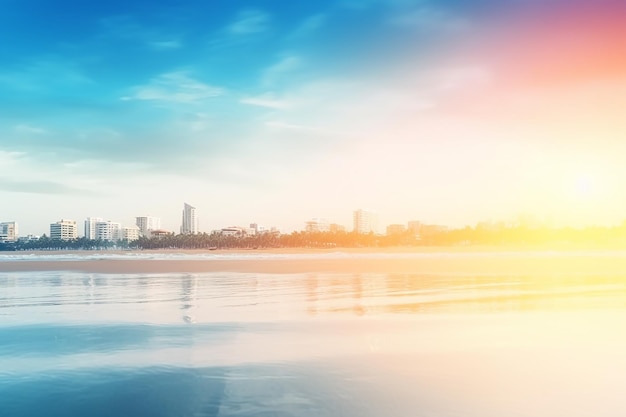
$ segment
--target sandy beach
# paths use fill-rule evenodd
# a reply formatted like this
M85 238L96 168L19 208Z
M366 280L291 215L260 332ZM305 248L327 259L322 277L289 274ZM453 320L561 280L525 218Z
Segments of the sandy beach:
M626 272L626 251L580 250L550 251L510 249L476 248L429 248L416 250L403 249L374 250L370 249L298 250L215 251L211 252L193 251L89 252L38 252L33 254L45 256L36 260L0 260L0 271L8 272L23 271L80 271L96 273L134 273L209 272L278 273L307 273L311 272L340 273L367 273L491 275L495 274L510 275L549 275L568 274L597 275L618 275ZM182 256L199 254L241 256L236 259L224 259L219 256L206 259L132 259L132 254L176 254ZM107 255L128 255L130 259L80 259L80 256L96 255L101 253ZM72 260L46 260L45 255L74 254L79 257ZM269 255L265 259L258 255ZM287 257L274 256L283 254Z

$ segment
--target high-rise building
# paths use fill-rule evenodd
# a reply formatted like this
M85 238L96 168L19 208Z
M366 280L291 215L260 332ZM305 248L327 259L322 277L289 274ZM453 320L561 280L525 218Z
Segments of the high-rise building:
M96 234L96 223L104 221L102 220L104 219L97 217L89 217L85 220L84 225L84 235L86 239L89 239L93 240L97 239Z
M76 239L78 235L77 229L77 225L76 221L63 219L55 223L50 224L50 239L65 240Z
M127 227L122 227L121 234L121 239L131 242L139 239L140 235L140 228L137 226L125 226Z
M18 226L16 222L2 222L0 225L0 242L14 242L18 240Z
M184 202L184 208L182 214L182 223L180 231L181 234L198 234L198 221L196 213L196 208Z
M161 219L157 217L147 216L142 216L140 217L136 217L136 225L139 229L141 236L149 236L149 231L161 229Z
M96 239L104 241L116 241L122 239L121 228L120 223L113 222L109 221L101 221L96 223Z
M369 233L378 233L378 217L376 212L366 209L359 209L353 212L354 227L354 231L358 233L368 234Z

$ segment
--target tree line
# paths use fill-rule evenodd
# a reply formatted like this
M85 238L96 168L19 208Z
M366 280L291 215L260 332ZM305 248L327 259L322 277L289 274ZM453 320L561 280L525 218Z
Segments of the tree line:
M38 239L24 241L0 243L0 250L20 251L33 250L94 250L125 249L141 250L160 249L204 249L208 250L231 249L298 248L346 248L369 247L420 246L491 245L536 245L562 243L593 245L626 245L626 227L590 227L581 229L571 228L533 228L519 226L496 229L474 228L470 227L442 230L420 236L408 231L391 235L363 234L352 232L295 232L288 234L264 233L253 235L226 235L218 232L189 235L173 233L153 238L142 237L134 241L106 241L81 238L66 240L51 239L45 235Z

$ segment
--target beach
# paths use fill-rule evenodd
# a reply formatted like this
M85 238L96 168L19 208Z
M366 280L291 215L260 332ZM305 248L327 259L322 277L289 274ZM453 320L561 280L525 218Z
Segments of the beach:
M407 248L379 250L363 249L303 250L276 249L268 250L194 251L116 251L42 252L12 252L0 254L0 271L78 271L99 273L242 272L286 274L313 272L336 273L376 273L474 275L556 275L560 274L603 275L622 274L626 269L626 250L592 250L575 248L567 250L542 250L511 248L452 248L427 248L421 249ZM20 260L13 260L18 255Z

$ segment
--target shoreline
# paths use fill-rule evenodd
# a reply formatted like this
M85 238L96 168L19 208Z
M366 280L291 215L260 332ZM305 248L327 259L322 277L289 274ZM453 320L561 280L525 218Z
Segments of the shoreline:
M562 243L564 244L536 245L461 245L439 246L404 246L382 247L342 247L320 248L313 247L309 248L298 247L290 248L240 248L211 250L207 249L138 249L126 250L116 249L78 250L38 250L16 251L0 251L0 256L15 254L51 255L56 254L139 254L226 254L230 255L237 254L328 254L335 253L358 254L386 254L469 253L513 253L522 252L526 253L541 252L575 252L584 251L589 252L626 251L626 245L599 245Z
M0 260L0 273L15 272L69 271L91 273L118 274L192 273L229 272L270 274L325 273L374 273L436 275L539 275L553 276L562 274L590 276L595 275L626 275L626 250L603 250L541 251L516 251L511 248L472 250L451 250L441 247L436 250L421 251L392 249L382 250L289 250L175 251L63 251L7 252L0 255L80 255L74 259L42 259ZM171 259L118 259L92 259L89 255L130 255L134 254L229 255L243 257L236 259L211 258ZM322 256L343 253L356 256L339 257ZM358 254L380 254L380 257L359 257ZM297 256L281 258L273 255L295 255ZM265 258L244 255L264 255L272 255ZM297 258L298 254L315 256Z

